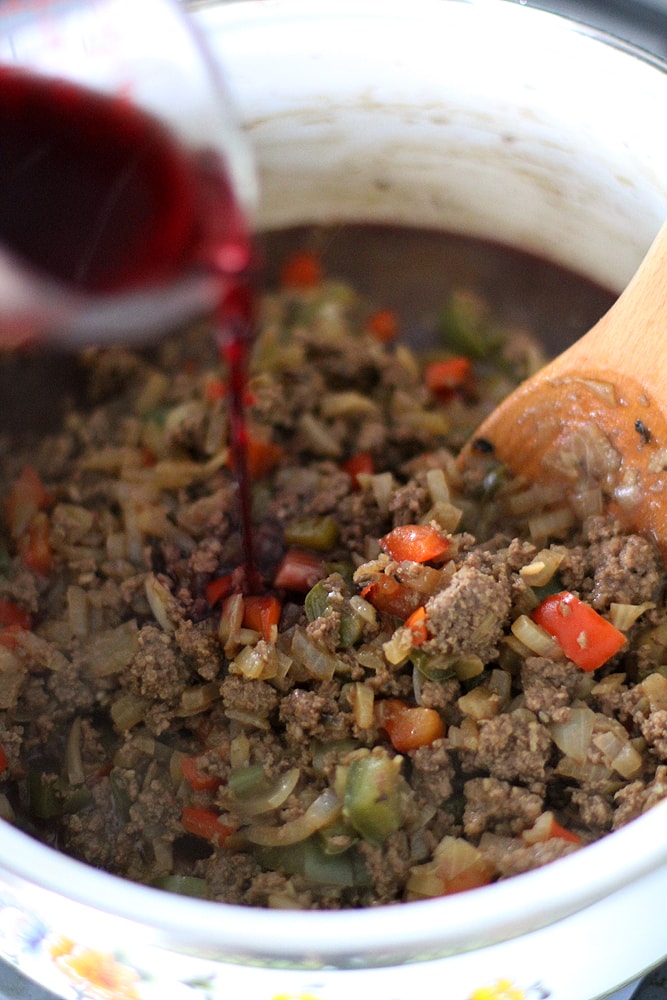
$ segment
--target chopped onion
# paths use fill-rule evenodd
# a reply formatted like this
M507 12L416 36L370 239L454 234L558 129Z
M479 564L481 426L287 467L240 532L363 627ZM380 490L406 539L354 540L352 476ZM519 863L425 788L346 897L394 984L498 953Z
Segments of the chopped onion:
M429 523L434 519L442 529L449 532L453 532L457 529L463 515L463 510L450 502L446 501L437 501L430 509L425 516L421 519L421 523Z
M168 614L168 608L173 599L171 594L167 587L159 581L153 573L149 573L146 577L145 582L145 592L150 607L156 620L162 629L166 632L173 632L175 627Z
M630 780L639 777L643 769L643 760L642 756L630 740L627 740L620 751L614 758L611 763L612 768L624 778Z
M146 535L170 540L180 549L185 552L193 551L195 544L192 537L170 519L168 509L159 503L143 507L136 512L136 525L139 531Z
M628 631L638 618L648 610L652 610L657 606L652 602L645 602L639 605L620 603L610 603L609 619L614 626L621 631Z
M529 564L521 568L520 573L521 578L531 587L541 587L549 583L552 579L564 557L564 553L549 549L541 549Z
M67 589L66 600L67 598L68 618L73 634L79 637L86 637L88 634L89 623L88 618L88 605L86 592L82 587L71 585Z
M400 414L403 426L413 431L426 433L435 436L446 435L451 427L451 421L442 409L428 410L413 404L412 408Z
M124 694L111 705L110 710L111 717L116 727L122 732L128 731L144 719L149 704L148 700L128 692Z
M207 683L184 689L181 698L179 716L184 717L197 714L210 706L220 696L220 685L216 682L212 681Z
M111 474L118 473L124 468L135 467L140 468L143 463L143 457L141 449L129 446L107 446L102 448L97 448L93 450L81 460L81 468L88 470Z
M321 414L327 419L332 419L380 414L378 405L368 396L355 391L328 392L323 398L320 407Z
M424 596L432 596L446 584L451 575L449 565L443 570L412 562L403 562L398 565L397 574L398 580Z
M595 696L602 696L616 692L620 692L623 688L626 678L626 674L618 672L606 676L599 681L594 683L590 690L589 694Z
M614 499L620 506L626 509L631 509L637 506L643 498L644 492L637 472L633 470L627 470L624 474L622 479L618 482L614 489Z
M246 644L236 656L230 665L230 673L240 674L248 680L254 680L261 679L266 680L275 676L275 671L272 671L265 655L262 649L258 650L254 647Z
M474 688L457 699L457 706L464 715L470 717L476 721L492 718L500 712L500 700L499 695L482 686Z
M239 674L247 679L254 679L269 680L277 678L281 679L286 676L293 662L291 657L279 650L277 646L266 643L259 643L255 645L244 646L231 663L229 668L231 673ZM241 630L240 637L242 638L245 630ZM257 634L257 639L261 638Z
M170 386L170 381L163 372L155 369L149 372L140 391L139 392L134 404L134 409L136 413L144 416L162 404L165 397Z
M433 469L428 469L426 473L426 484L433 504L441 503L448 503L450 500L450 490L443 468L435 468Z
M575 517L573 512L567 505L546 511L533 517L528 520L529 533L534 542L540 542L551 537L561 538L565 536L575 524Z
M336 438L329 427L323 422L310 413L302 413L299 419L299 431L308 447L315 455L324 458L339 459L342 454L342 445Z
M572 708L565 722L553 723L549 726L550 733L554 742L564 755L574 761L581 763L585 761L591 743L595 721L595 713L587 706L583 704Z
M365 624L371 625L375 625L377 621L377 613L373 605L358 595L352 595L349 600L350 607L356 616L363 620Z
M627 734L625 734L625 739L623 739L616 733L609 731L605 731L594 736L592 742L602 753L607 764L613 768L613 761L621 752L624 746L628 741Z
M362 729L368 729L373 725L374 719L374 709L375 695L373 689L368 685L361 682L356 682L350 686L348 695L353 711L355 724Z
M85 774L83 765L81 744L82 734L82 726L81 719L78 715L74 720L71 726L67 737L65 751L65 762L67 778L70 785L82 785L85 781Z
M395 666L399 665L407 661L413 648L413 636L412 631L408 628L401 626L396 630L388 641L383 644L383 651L388 662Z
M244 831L246 839L251 843L263 846L286 846L300 842L306 839L318 830L329 824L341 814L342 805L333 789L328 788L317 797L304 814L280 826L253 825Z
M174 750L169 760L169 775L171 780L172 786L176 789L180 788L184 780L182 765L183 761L187 755L183 752L178 750Z
M239 646L238 635L241 628L244 614L244 603L242 594L233 594L225 600L218 628L218 636L227 656L232 657Z
M271 728L267 717L261 717L255 713L248 712L238 709L227 708L225 713L228 719L236 721L242 725L267 731Z
M667 710L667 679L661 673L655 672L646 677L639 686L648 699L651 712Z
M316 644L303 628L296 628L293 633L291 649L291 654L294 660L305 668L311 675L319 680L332 680L338 665L338 657Z
M479 657L473 654L469 654L458 657L455 657L453 663L454 673L459 681L469 680L483 673L485 666L484 661Z
M26 662L9 648L4 646L0 646L0 709L14 708L18 699L22 684L28 668Z
M97 635L87 646L85 652L85 659L93 676L98 677L106 677L118 673L128 667L138 652L139 646L139 628L134 618L114 628L105 630Z
M124 532L120 531L116 531L107 535L105 543L107 558L113 562L125 559L126 555L126 537Z
M563 498L563 489L559 483L548 483L534 484L520 491L509 495L506 500L507 507L512 514L518 516L527 515L534 511L551 504L560 502Z
M230 764L233 771L244 767L249 764L250 756L250 741L245 733L239 733L230 740Z
M151 839L151 844L157 869L161 871L169 871L173 869L174 862L172 844L168 841L157 835Z
M395 361L399 364L415 379L419 376L420 367L414 352L409 348L407 344L403 342L399 342L396 346L395 353Z
M550 636L548 632L536 623L528 615L521 615L511 624L511 632L530 652L549 659L564 659L563 649L557 641Z
M611 794L618 790L622 783L619 779L615 778L611 769L603 764L592 764L589 760L583 761L578 761L566 756L559 761L555 770L556 774L569 778L604 794Z
M592 486L570 495L569 501L578 518L582 521L586 518L595 515L602 514L604 507L604 498L602 489L598 486Z
M394 479L391 472L377 474L370 476L370 484L378 508L381 513L387 513L389 509L389 502L393 493L394 487Z
M435 848L432 861L422 866L416 866L410 874L406 887L408 898L418 898L424 896L436 896L458 891L462 879L466 889L482 885L490 881L494 873L492 864L477 847L461 837L445 836Z
M31 661L31 669L41 668L55 673L69 668L69 662L62 652L41 636L32 631L24 630L17 630L14 634L17 652L26 654Z
M506 670L495 667L492 671L488 682L490 691L498 695L501 705L503 711L509 703L511 695L512 678L510 673Z
M476 721L472 718L467 716L462 719L460 726L450 726L447 732L448 745L452 748L475 751L478 749L479 737L479 728Z
M249 818L278 808L284 804L295 789L300 777L300 768L291 768L278 777L269 787L254 795L245 797L235 796L233 802L233 809L240 816Z
M193 484L207 479L228 462L228 452L226 448L203 464L188 460L165 459L158 462L153 466L133 465L124 467L122 471L122 477L126 482L149 483L154 489L167 490L174 490L184 488Z

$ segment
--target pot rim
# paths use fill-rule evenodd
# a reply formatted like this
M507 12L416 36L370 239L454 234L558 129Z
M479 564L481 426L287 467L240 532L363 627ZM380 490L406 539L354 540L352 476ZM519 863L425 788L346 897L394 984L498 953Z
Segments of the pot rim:
M184 897L122 879L77 861L34 839L3 821L0 825L0 857L8 858L0 872L60 898L65 906L72 903L106 916L156 931L169 946L241 961L315 961L344 966L353 961L384 965L449 953L492 945L553 924L594 904L650 874L667 863L667 843L663 835L667 819L667 799L622 828L564 858L507 880L452 896L361 910L321 911L275 911Z

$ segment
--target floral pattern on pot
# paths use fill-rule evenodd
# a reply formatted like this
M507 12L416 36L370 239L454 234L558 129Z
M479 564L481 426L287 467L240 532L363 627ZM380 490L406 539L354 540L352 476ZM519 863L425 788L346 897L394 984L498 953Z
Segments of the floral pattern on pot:
M150 949L140 949L131 955L130 948L112 947L80 941L54 927L56 916L47 910L39 916L27 906L21 894L3 886L0 890L0 958L63 1000L165 1000L225 1000L242 994L245 1000L341 1000L342 991L349 1000L367 994L368 988L376 986L366 979L371 970L344 973L346 980L343 988L334 969L314 974L292 969L252 969ZM448 984L444 992L436 992L436 1000L558 1000L540 981L525 986L519 980L499 975L469 990ZM384 969L389 977L375 995L382 993L382 1000L407 1000L407 996L392 976L397 970ZM447 981L439 962L428 974L430 983ZM419 964L409 966L411 983L415 984Z
M473 991L468 1000L547 1000L551 995L549 991L539 983L533 985L527 989L521 988L508 979L498 979L494 985L481 987Z

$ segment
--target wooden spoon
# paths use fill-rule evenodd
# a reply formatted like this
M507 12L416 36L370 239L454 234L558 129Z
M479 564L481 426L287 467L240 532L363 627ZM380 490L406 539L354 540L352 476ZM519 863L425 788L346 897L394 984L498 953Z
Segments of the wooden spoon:
M556 496L561 486L564 499L588 488L600 487L606 511L619 518L626 528L653 535L667 558L667 227L665 223L625 291L593 328L566 351L525 382L489 415L460 455L460 468L471 472L492 460L507 466L512 473L528 482L553 486Z

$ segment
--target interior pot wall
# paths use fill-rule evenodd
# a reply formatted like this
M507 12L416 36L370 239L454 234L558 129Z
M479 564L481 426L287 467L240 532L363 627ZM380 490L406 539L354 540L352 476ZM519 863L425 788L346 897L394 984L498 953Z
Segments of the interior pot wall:
M667 212L667 147L652 115L640 110L667 106L667 75L650 57L634 58L620 45L606 45L589 32L555 16L505 0L420 0L417 5L391 2L378 4L303 0L251 0L205 7L196 13L220 55L259 166L261 192L257 220L262 229L302 223L382 222L448 230L509 243L571 267L615 290L624 287Z

